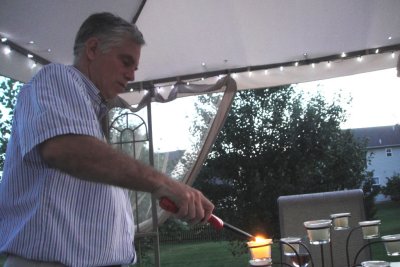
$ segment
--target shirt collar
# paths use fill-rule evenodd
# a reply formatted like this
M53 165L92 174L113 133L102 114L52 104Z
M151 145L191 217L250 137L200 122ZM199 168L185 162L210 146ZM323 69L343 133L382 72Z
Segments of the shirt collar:
M90 80L80 71L75 67L71 66L74 71L80 76L86 88L86 90L94 106L99 119L106 115L109 109L107 108L107 104L106 100L102 97L100 91L91 80Z

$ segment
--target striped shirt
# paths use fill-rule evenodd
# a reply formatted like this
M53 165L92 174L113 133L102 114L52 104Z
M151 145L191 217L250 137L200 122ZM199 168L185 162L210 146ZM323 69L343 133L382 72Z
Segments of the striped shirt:
M57 64L51 64L46 66L28 83L22 88L18 96L13 122L13 130L8 144L3 176L0 186L0 253L8 253L34 260L57 262L70 266L97 266L132 263L135 259L135 253L133 245L134 233L133 219L128 190L108 185L81 180L46 165L38 153L38 144L55 136L67 134L89 135L104 141L103 133L99 121L106 111L105 104L101 101L98 88L74 67Z

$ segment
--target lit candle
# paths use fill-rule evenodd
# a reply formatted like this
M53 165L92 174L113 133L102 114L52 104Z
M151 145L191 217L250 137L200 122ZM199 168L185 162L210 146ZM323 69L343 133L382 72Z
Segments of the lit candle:
M251 259L254 261L265 260L269 260L270 262L271 256L271 251L272 239L266 239L259 237L255 237L257 238L253 241L246 242L249 248L251 256Z

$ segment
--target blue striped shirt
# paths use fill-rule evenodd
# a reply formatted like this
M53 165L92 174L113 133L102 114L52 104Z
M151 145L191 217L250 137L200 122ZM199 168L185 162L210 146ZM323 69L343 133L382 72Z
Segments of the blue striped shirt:
M70 266L98 266L130 263L136 258L133 244L134 236L134 225L128 190L108 185L81 180L46 165L38 153L38 144L55 136L67 134L87 135L104 140L99 120L107 112L98 90L85 76L72 66L66 66L59 64L51 64L46 66L28 83L22 88L18 97L13 120L13 130L8 144L3 176L0 186L0 253L8 253L34 260L57 262Z

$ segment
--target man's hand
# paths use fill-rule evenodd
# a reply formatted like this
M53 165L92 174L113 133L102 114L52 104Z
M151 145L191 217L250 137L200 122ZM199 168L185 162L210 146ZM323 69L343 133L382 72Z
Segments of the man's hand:
M181 183L172 180L166 185L162 186L152 193L158 198L166 197L173 201L177 207L179 211L174 215L180 219L186 221L191 224L195 224L201 222L207 222L211 215L214 209L214 205L199 191L193 188Z

